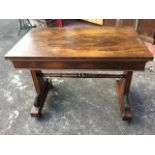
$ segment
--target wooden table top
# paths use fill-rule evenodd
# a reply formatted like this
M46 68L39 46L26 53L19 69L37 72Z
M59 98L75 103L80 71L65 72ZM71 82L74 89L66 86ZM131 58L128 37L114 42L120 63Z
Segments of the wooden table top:
M30 30L5 56L6 60L7 59L19 61L17 60L36 60L51 60L56 59L54 60L64 59L62 60L69 59L98 59L111 60L115 59L136 60L140 60L145 61L154 59L152 55L133 29L129 28L103 27L84 27L80 28L44 28L38 29L38 28Z

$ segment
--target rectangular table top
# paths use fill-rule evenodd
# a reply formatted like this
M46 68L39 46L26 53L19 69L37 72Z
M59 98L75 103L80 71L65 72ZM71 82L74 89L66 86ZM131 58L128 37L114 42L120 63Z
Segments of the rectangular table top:
M40 28L42 29L37 28L30 30L4 57L13 61L29 61L29 60L33 61L39 60L37 61L43 60L47 61L52 60L72 60L77 59L75 60L81 59L114 60L137 60L146 61L154 59L152 55L133 29L131 28L106 27L105 27L83 27L79 28Z

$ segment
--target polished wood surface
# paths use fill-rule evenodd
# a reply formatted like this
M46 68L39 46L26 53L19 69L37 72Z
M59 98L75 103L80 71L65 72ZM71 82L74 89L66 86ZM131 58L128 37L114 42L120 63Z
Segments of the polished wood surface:
M151 60L152 56L144 44L133 29L129 28L116 28L112 27L104 28L95 28L97 27L91 28L86 27L84 28L55 28L33 29L26 34L10 51L5 57L12 60L59 60L66 59L64 60L75 59L96 59L113 60L117 59L136 60Z

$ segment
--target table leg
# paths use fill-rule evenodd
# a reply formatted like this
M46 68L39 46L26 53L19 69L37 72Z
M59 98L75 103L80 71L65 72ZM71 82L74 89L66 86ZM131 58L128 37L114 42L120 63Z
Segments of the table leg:
M40 115L45 101L49 90L52 86L51 80L50 82L48 79L44 80L43 77L40 76L41 71L39 70L31 70L31 74L33 81L36 91L37 95L35 99L35 101L31 111L31 116L36 117L38 117Z
M131 71L125 71L124 73L126 76L127 77L120 80L117 80L116 83L116 88L118 97L119 103L121 114L122 120L129 121L130 121L132 117L132 113L129 105L128 94L129 94L130 86L132 78L132 76L133 72Z

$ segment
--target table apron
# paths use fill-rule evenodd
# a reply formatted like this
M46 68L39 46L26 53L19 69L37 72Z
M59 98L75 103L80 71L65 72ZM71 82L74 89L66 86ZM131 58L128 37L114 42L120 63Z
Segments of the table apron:
M34 70L43 69L87 69L91 70L95 69L110 70L144 70L146 62L147 61L108 61L87 61L52 61L12 61L14 65L15 68L20 69L30 69Z

